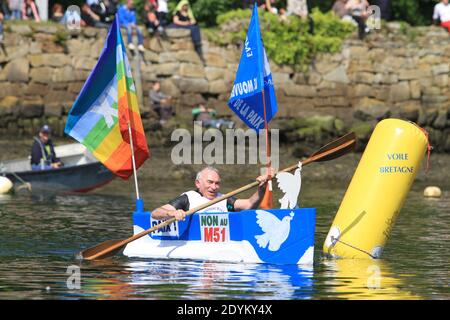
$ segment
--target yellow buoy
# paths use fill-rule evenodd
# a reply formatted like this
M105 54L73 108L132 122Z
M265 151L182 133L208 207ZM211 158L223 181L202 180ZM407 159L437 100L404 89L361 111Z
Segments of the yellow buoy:
M323 248L325 253L344 258L379 258L392 229L397 216L402 207L408 192L421 165L428 143L426 135L419 127L412 123L397 119L387 119L378 123L363 154L327 236Z
M1 176L0 177L0 194L4 194L9 192L12 188L13 187L13 183L8 178Z
M425 188L424 192L424 196L426 197L430 197L437 198L441 197L442 193L441 189L439 187L435 186L429 186Z

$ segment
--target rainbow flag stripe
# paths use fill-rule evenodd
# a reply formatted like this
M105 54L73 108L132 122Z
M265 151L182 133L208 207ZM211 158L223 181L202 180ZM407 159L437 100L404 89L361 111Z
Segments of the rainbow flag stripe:
M140 115L134 83L119 26L117 15L108 33L105 45L98 61L85 83L70 112L66 123L65 132L87 147L99 161L115 174L125 179L129 178L133 174L129 129L131 127L136 164L136 168L140 167L150 154Z

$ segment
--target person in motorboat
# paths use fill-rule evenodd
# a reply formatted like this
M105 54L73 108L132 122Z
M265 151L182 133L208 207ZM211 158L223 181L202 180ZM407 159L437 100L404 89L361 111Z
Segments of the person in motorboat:
M39 132L38 137L34 137L34 142L32 146L31 157L31 164L32 170L47 170L61 167L62 163L60 159L56 157L53 143L51 139L50 140L51 130L47 124L41 127Z
M219 172L215 167L207 166L197 173L195 181L196 190L187 191L168 203L152 211L152 219L163 220L175 217L178 220L184 220L186 216L186 212L191 209L215 199L223 195L219 193L221 184L221 180ZM233 197L228 198L202 210L202 212L229 212L252 209L256 208L263 198L266 186L269 180L269 175L265 174L256 179L259 183L258 189L249 199L237 199ZM274 175L274 169L270 168L270 177Z

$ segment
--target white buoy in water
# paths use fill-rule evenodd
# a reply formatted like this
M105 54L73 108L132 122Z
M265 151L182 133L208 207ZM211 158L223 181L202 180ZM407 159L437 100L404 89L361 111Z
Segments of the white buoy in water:
M435 186L429 186L425 188L424 193L424 197L430 197L437 198L441 197L442 193L441 189L439 187Z
M9 192L12 188L13 187L13 183L8 178L1 176L0 177L0 194L5 194Z

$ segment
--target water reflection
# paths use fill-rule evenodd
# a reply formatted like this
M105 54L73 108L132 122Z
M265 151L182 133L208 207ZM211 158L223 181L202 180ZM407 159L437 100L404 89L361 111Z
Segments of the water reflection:
M135 298L158 299L311 299L313 295L313 267L301 267L294 265L279 266L275 265L223 263L199 261L179 260L136 260L123 263L119 269L110 262L96 263L85 266L91 270L84 268L82 272L92 273L92 268L100 268L105 270L100 277L85 279L82 286L81 297L94 297L102 299L131 299Z
M405 285L401 279L393 274L386 262L382 260L362 259L323 259L323 265L326 271L322 274L326 278L325 282L328 288L333 289L329 292L334 298L351 299L419 299L423 298L405 289Z

